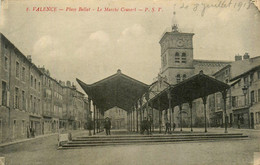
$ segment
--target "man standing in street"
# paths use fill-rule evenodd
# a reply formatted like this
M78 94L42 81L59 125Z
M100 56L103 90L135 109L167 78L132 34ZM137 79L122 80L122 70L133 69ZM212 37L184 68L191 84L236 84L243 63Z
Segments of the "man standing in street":
M107 117L106 117L104 125L104 127L106 131L106 135L110 135L111 123L110 119Z

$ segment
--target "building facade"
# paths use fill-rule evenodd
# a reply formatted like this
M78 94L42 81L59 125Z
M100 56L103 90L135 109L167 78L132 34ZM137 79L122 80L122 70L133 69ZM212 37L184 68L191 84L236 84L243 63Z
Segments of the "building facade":
M223 82L230 84L231 86L227 94L226 106L227 110L229 126L237 128L259 128L259 90L260 86L259 81L259 68L260 60L259 56L254 58L250 58L249 54L245 53L243 57L239 55L235 56L235 61L219 61L194 59L193 50L193 37L194 33L180 33L176 24L172 26L172 31L164 33L160 41L161 49L161 71L156 81L151 85L149 97L151 98L155 96L153 93L159 92L171 85L177 84L189 77L199 73L202 70L204 74L210 75ZM224 127L224 118L223 107L224 105L221 93L217 93L207 97L206 111L207 125L213 127ZM193 126L201 127L204 126L204 111L202 98L192 101L192 112L194 117L192 122ZM190 116L191 110L190 112L188 104L182 104L182 126L187 127L191 126ZM174 107L173 122L178 126L180 122L180 112L179 107ZM161 114L165 117L162 117L161 125L164 126L165 120L169 120L169 110L163 110ZM155 119L158 117L159 113L155 113ZM143 95L142 103L146 103Z
M59 128L72 129L69 125L69 120L74 118L76 125L73 129L83 128L83 126L86 121L89 108L87 100L82 93L77 90L75 86L67 87L64 82L59 82L50 76L49 71L36 66L32 61L32 56L26 56L2 34L0 34L0 89L1 93L0 98L0 143L11 141L18 139L28 138L44 134L58 132ZM67 95L66 90L70 91L70 95Z
M215 73L214 76L219 80L231 84L231 87L228 92L227 109L228 119L228 123L230 127L239 128L244 128L259 129L259 113L260 109L259 105L260 97L259 99L260 85L260 56L255 57L250 59L249 53L245 53L242 60L242 56L237 55L234 62ZM223 102L219 101L214 108L215 108L215 114L213 115L218 122L217 126L222 126L224 122L223 117ZM219 94L215 94L211 97L218 99Z
M165 32L159 42L161 47L161 69L156 81L151 85L149 97L151 98L154 97L154 93L162 91L170 85L176 84L198 73L202 70L204 74L211 75L215 73L219 70L231 63L231 61L220 61L208 60L194 59L193 49L193 39L194 33L184 33L180 32L177 25L173 23L172 31ZM204 111L202 99L198 99L193 101L193 108L192 112L194 117L193 120L193 125L199 127L204 125ZM190 122L190 112L188 104L182 104L182 125L185 127L189 127L191 123ZM173 121L178 128L180 121L180 112L179 107L174 107ZM162 118L161 125L164 126L165 120L169 120L169 110L163 110L162 114ZM208 126L210 123L210 114L208 111L207 116L207 120ZM207 103L211 101L208 97L207 99ZM146 103L145 99L143 99L143 103ZM159 112L154 114L159 116ZM158 116L155 116L154 120L158 118ZM206 108L209 109L209 103Z

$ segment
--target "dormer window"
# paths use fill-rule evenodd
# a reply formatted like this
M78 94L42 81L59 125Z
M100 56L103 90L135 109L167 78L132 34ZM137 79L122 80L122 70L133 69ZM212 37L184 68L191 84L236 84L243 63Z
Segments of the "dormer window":
M182 53L181 61L182 63L186 63L186 53Z
M180 56L178 52L176 52L175 55L175 63L180 63Z

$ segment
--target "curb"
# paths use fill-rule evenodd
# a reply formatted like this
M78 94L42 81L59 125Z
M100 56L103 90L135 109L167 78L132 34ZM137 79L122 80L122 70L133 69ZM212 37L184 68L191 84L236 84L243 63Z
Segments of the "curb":
M32 141L37 139L51 136L58 135L58 133L55 133L51 134L41 135L34 138L29 138L15 141L11 142L4 143L0 144L0 147L3 147L16 144L25 142L30 141Z
M1 147L3 147L16 144L25 142L30 141L31 141L42 138L51 136L58 135L58 133L52 133L50 134L41 135L34 137L36 138L28 138L14 141L5 143L1 143L0 146ZM67 132L71 132L73 134L71 135L76 134L81 132L84 130L70 130Z

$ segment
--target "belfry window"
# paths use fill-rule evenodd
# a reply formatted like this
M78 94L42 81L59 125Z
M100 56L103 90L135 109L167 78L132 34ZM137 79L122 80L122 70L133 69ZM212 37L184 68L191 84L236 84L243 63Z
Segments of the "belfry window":
M180 56L178 52L176 52L175 55L175 63L180 63Z
M181 59L182 63L186 63L186 53L182 53L182 55Z
M181 78L179 73L176 77L177 83L179 83L181 79Z

